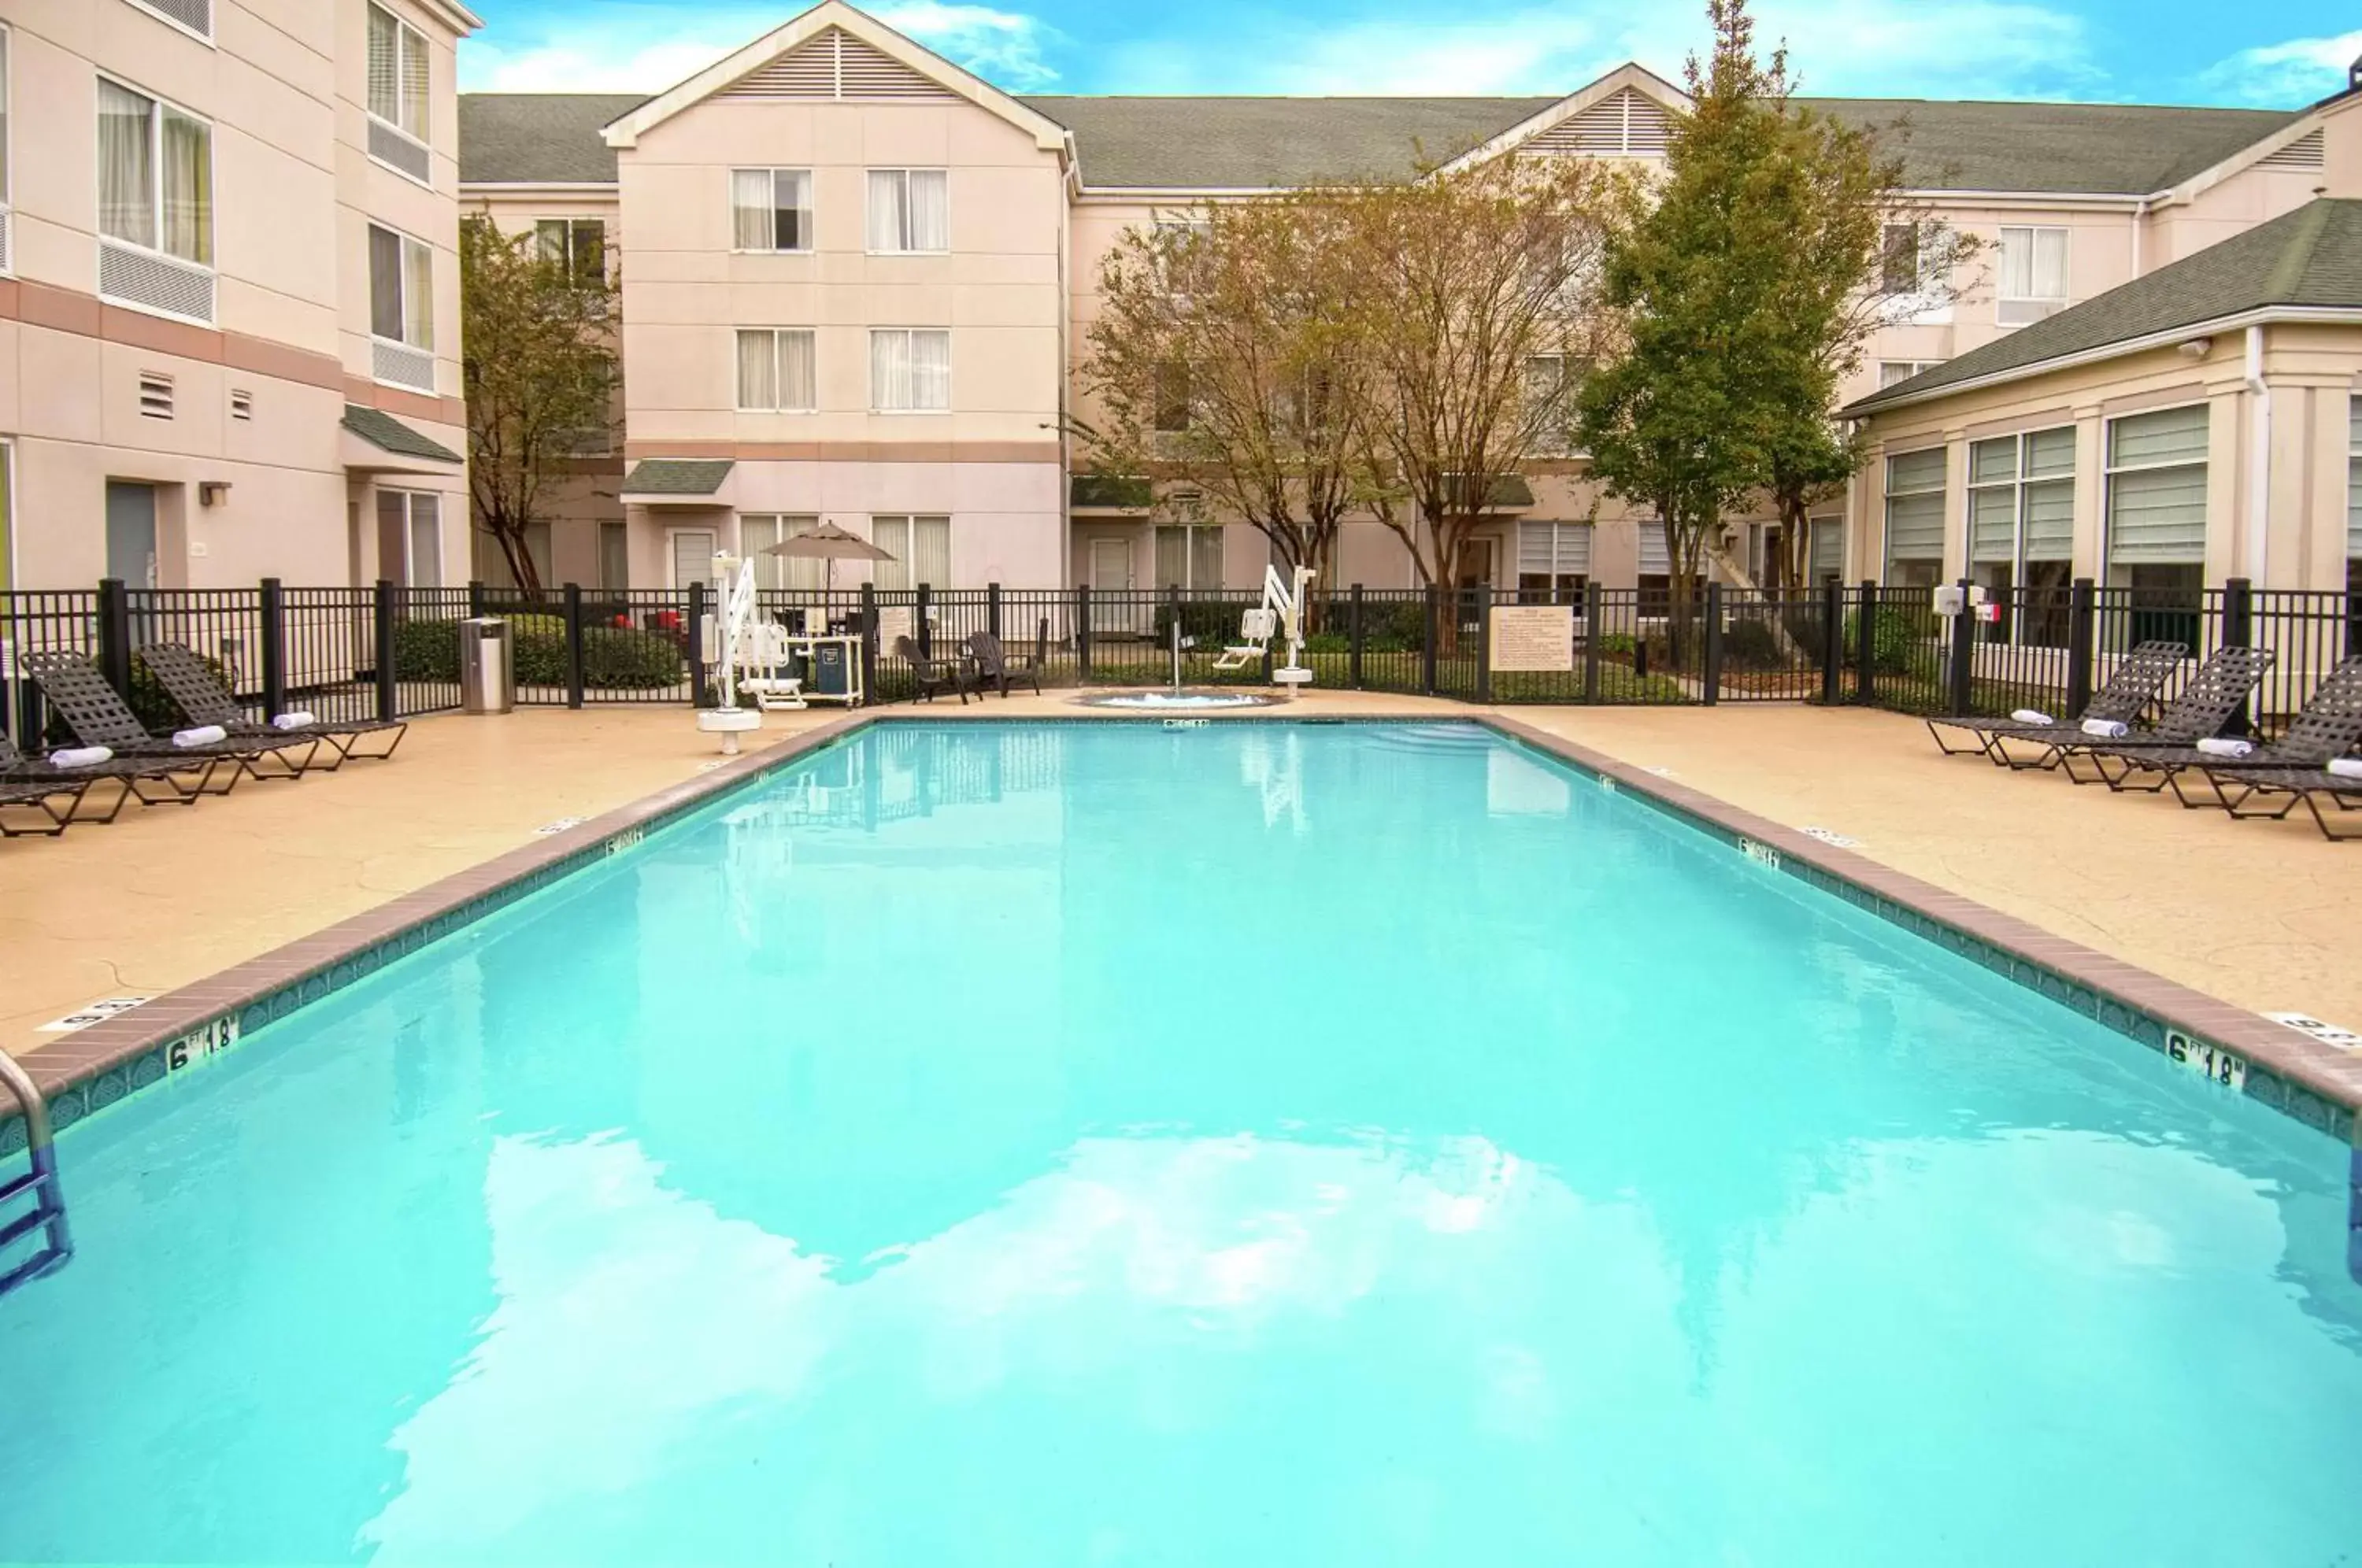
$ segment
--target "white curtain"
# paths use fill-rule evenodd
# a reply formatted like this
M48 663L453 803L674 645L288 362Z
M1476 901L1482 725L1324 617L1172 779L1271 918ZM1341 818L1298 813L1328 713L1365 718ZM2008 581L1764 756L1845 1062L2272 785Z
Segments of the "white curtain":
M909 248L904 243L903 213L906 172L899 170L869 170L866 248L871 251L892 252Z
M403 342L414 348L431 350L434 346L432 250L425 242L404 237L403 242Z
M944 516L922 516L911 519L911 580L913 584L923 583L933 588L949 587L951 580L950 518Z
M103 235L145 247L156 246L155 178L151 128L154 103L103 79L98 83L98 151L99 223Z
M944 330L922 330L911 333L911 407L918 410L948 411L951 405L950 333Z
M410 544L406 585L414 588L436 588L441 586L441 553L439 497L434 493L418 492L408 495L410 517Z
M391 15L372 5L368 12L367 68L368 111L387 123L399 124L401 106L398 25Z
M775 334L768 330L740 330L737 334L737 407L745 410L772 410L778 406L778 384Z
M810 172L800 170L773 171L772 204L774 208L773 242L777 248L787 250L809 249L813 242Z
M1999 294L2005 299L2061 300L2067 296L2067 230L2057 227L2003 227Z
M893 558L873 564L872 580L877 589L891 591L907 590L916 580L911 575L911 558L910 518L900 516L874 516L871 521L871 542Z
M370 284L371 332L379 338L401 342L403 328L403 237L390 230L372 225L368 231Z
M904 329L876 329L871 332L871 404L874 409L884 411L904 411L911 408L911 334Z
M1159 587L1189 586L1190 552L1188 547L1189 527L1182 525L1159 525L1154 531L1154 584Z
M406 28L400 30L400 48L402 69L400 128L420 140L426 140L428 130L429 73L428 50L424 35Z
M735 170L732 171L733 247L742 250L758 251L774 249L771 171L767 170Z
M816 370L815 334L810 329L780 329L777 334L778 368L778 408L791 412L811 412L816 409Z
M162 194L163 238L161 248L170 254L201 265L211 265L211 200L210 126L168 108L163 112L161 132L163 170Z
M940 252L948 250L948 220L947 171L941 170L913 170L908 175L909 213L905 248L914 251Z

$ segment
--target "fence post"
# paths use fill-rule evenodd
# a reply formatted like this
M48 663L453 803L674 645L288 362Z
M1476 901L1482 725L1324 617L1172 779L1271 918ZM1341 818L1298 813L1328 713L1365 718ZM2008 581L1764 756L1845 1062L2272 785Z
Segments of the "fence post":
M284 589L281 578L271 577L260 580L259 624L262 695L266 722L288 709Z
M467 585L468 592L468 613L470 618L481 619L486 614L486 585L481 579L470 579Z
M1598 703L1601 694L1601 631L1604 613L1604 594L1596 579L1588 579L1585 583L1584 610L1584 701L1588 703Z
M566 654L567 705L570 710L582 708L584 698L584 654L580 585L569 581L562 586L562 602ZM701 585L692 583L688 635L691 659L693 690L698 679L694 672L697 643L697 590Z
M1001 636L1003 602L1001 585L996 581L987 585L987 632L997 640Z
M925 658L933 658L932 593L930 584L922 582L916 586L913 617L914 638L920 654Z
M1076 653L1077 685L1087 685L1091 671L1091 591L1088 583L1077 584L1075 592L1075 643Z
M1440 588L1430 580L1424 590L1424 620L1421 668L1421 689L1427 695L1436 694L1438 681L1438 646L1440 609Z
M1822 701L1824 705L1837 705L1841 700L1842 660L1842 615L1843 591L1840 582L1834 577L1824 584L1823 600L1824 628L1823 637Z
M1352 585L1350 595L1349 662L1349 688L1356 690L1363 689L1363 676L1364 632L1363 627L1364 591L1363 584L1357 582Z
M99 668L108 682L127 701L129 697L131 649L127 586L121 579L102 579L98 586L97 654Z
M1168 583L1166 600L1167 622L1162 645L1157 651L1160 656L1171 658L1176 645L1175 640L1183 624L1183 612L1180 585ZM1176 666L1174 674L1177 684L1179 671Z
M877 667L878 656L877 618L874 582L866 581L860 586L858 615L862 688L865 701L877 701Z
M1860 584L1856 620L1856 644L1854 651L1857 702L1874 703L1875 624L1878 613L1878 586L1874 580L1865 580Z
M2095 643L2095 586L2092 578L2075 578L2070 584L2068 674L2064 717L2081 715L2092 699Z
M692 707L702 708L709 705L710 696L705 676L705 655L703 627L707 601L706 584L695 580L689 585L685 633ZM580 656L579 586L570 583L567 585L569 628L569 706L579 708L582 705L582 663Z
M2224 580L2220 646L2245 648L2253 647L2253 595L2251 580L2241 576ZM2242 737L2253 733L2252 690L2223 727L2224 734Z
M382 722L399 718L399 695L396 681L395 615L397 589L391 580L381 578L376 580L373 595L374 660L377 694L377 718Z
M1723 584L1718 580L1709 580L1705 586L1705 621L1703 654L1704 705L1716 705L1719 701L1723 657Z
M1476 602L1478 610L1476 700L1480 704L1490 704L1492 699L1491 665L1491 631L1494 591L1488 584L1476 590Z
M1973 708L1972 680L1976 623L1969 603L1972 584L1965 576L1956 582L1960 598L1959 613L1953 618L1948 673L1948 711L1954 715L1968 715Z

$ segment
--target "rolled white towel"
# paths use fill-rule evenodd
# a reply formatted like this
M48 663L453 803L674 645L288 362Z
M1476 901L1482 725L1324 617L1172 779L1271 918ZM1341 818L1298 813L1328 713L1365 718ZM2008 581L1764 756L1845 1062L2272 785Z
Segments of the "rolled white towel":
M2083 733L2096 737L2113 739L2125 737L2129 732L2129 727L2125 722L2102 719L2088 719L2081 722L2081 728Z
M308 711L297 710L278 714L272 718L271 723L274 728L283 731L298 730L315 726L317 723L315 715Z
M220 744L226 738L226 731L222 725L208 724L177 732L171 737L175 747L189 748L201 748Z
M2330 760L2326 765L2326 771L2340 778L2362 779L2362 757L2340 756Z
M2195 749L2211 756L2231 758L2238 758L2249 756L2255 749L2253 743L2245 739L2217 736L2202 738L2195 743Z
M2011 718L2017 723L2036 726L2049 726L2057 723L2051 715L2031 708L2022 708L2012 712Z
M114 755L111 748L104 745L62 748L52 752L49 759L53 766L61 769L72 769L91 767L110 760Z

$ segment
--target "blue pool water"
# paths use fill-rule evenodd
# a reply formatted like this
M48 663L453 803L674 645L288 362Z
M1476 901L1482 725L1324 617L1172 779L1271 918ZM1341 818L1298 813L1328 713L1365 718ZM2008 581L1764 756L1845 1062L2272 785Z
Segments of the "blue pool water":
M2294 1568L2362 1561L2362 1292L2344 1272L2344 1151L1992 976L1478 731L1446 727L966 725L875 729L293 1017L61 1140L82 1253L61 1275L0 1302L0 1560L834 1565L838 1568L1584 1564L1731 1568L2130 1563Z

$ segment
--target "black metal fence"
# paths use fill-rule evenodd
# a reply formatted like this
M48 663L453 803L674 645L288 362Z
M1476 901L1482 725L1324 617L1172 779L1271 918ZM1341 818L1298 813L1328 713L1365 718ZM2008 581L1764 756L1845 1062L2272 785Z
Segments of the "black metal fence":
M1866 704L1916 713L2076 712L2135 644L2166 637L2189 648L2186 672L2223 646L2265 646L2275 656L2250 717L2257 730L2276 734L2339 660L2362 649L2362 595L2256 590L2236 580L2214 589L2166 591L2104 587L2081 579L2069 585L1998 591L1959 615L1939 614L1931 590L1863 584L1769 592L1709 585L1685 604L1659 591L1586 589L1559 598L1505 590L1345 590L1316 594L1308 607L1304 657L1317 689L1429 694L1472 701L1634 705L1787 701ZM710 701L715 647L707 591L602 591L569 585L531 595L486 588L289 588L269 580L251 589L135 591L110 580L93 590L0 592L0 720L19 744L38 744L47 723L36 687L20 671L23 655L54 648L90 657L153 726L176 717L134 656L145 643L182 642L206 657L248 711L259 716L301 708L330 720L414 716L459 707L460 620L490 613L509 619L520 703L566 706ZM1260 595L1245 591L1004 589L763 591L757 613L793 631L855 635L871 701L902 700L914 690L911 657L956 657L979 631L1035 657L1047 685L1268 685L1280 646L1251 647L1242 629ZM1507 608L1553 610L1518 627L1516 650L1495 646Z

